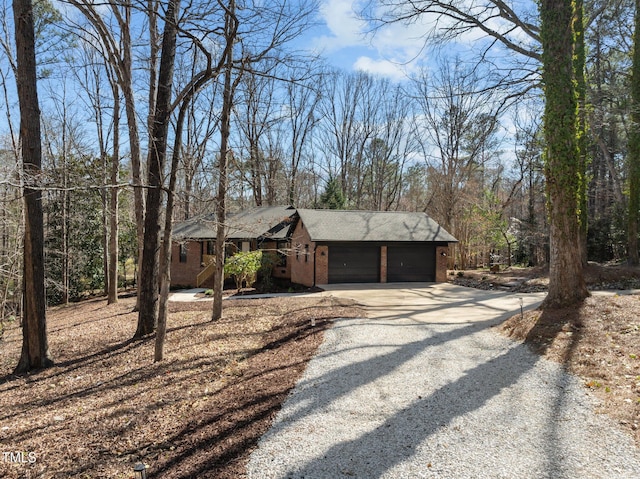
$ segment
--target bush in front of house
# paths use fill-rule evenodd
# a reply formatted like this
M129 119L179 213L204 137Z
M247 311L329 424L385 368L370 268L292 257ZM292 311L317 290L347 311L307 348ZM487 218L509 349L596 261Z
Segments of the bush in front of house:
M224 274L233 278L236 285L236 289L240 290L243 286L250 287L256 282L258 273L261 268L263 252L260 250L257 251L239 252L226 260L224 267Z

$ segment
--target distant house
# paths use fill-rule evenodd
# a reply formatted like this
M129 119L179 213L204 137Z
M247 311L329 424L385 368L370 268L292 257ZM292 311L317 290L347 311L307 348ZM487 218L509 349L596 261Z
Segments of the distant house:
M441 282L446 281L448 244L458 241L425 213L296 209L289 207L257 207L229 217L227 224L227 254L258 249L280 251L282 261L274 268L273 275L307 286L332 283ZM171 272L173 285L188 286L209 286L213 269L210 265L215 239L215 220L210 216L202 216L178 224L175 229Z

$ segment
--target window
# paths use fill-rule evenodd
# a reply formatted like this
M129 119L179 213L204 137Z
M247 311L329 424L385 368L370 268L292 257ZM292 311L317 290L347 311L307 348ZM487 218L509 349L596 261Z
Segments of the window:
M183 243L182 242L179 246L179 262L182 263L186 263L187 261L187 245Z
M278 260L277 267L286 267L287 263L287 250L290 249L288 242L284 241L277 241L277 250Z
M215 253L215 241L207 241L206 244L206 254L209 255L214 255Z
M305 244L305 262L308 262L309 260L309 245L307 244Z

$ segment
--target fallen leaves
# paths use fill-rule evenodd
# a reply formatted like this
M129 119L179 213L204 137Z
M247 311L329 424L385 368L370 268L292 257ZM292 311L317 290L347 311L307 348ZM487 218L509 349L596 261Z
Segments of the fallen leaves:
M150 466L149 473L153 478L204 477L237 477L243 471L243 461L264 431L320 342L323 329L331 318L362 316L363 312L348 302L332 304L325 299L311 297L262 300L225 301L223 320L209 322L211 303L172 304L164 362L153 363L153 338L135 342L129 340L135 331L137 315L133 313L134 299L126 299L113 306L99 299L48 311L50 349L56 362L54 368L15 378L9 374L19 355L21 332L16 325L9 327L0 346L0 436L0 451L32 451L38 460L29 464L10 464L0 461L0 477L9 479L23 477L61 479L72 477L101 478L129 478L135 463L144 462ZM309 316L317 318L317 327L310 327Z

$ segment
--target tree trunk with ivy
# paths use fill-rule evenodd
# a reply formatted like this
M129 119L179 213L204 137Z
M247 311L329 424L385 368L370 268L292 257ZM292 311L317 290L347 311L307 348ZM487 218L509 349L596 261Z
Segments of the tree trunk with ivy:
M575 43L574 50L574 70L578 108L577 133L577 144L579 155L579 181L578 192L580 231L579 239L581 250L581 258L583 265L587 264L588 205L588 179L586 174L588 165L590 161L588 135L588 113L587 92L585 72L586 54L584 36L584 9L582 0L576 0L574 14Z
M546 143L545 162L546 185L550 225L550 257L549 292L542 306L548 308L557 308L577 303L589 295L584 280L580 236L580 201L581 183L584 173L578 144L578 100L574 71L574 57L576 41L574 26L575 12L572 0L541 0L539 4L541 24L543 79L545 97L544 134Z
M628 228L628 260L631 265L639 265L638 240L638 222L640 215L640 0L636 0L635 26L634 37L631 92L632 96L632 125L629 137L628 159L629 177L629 205Z

